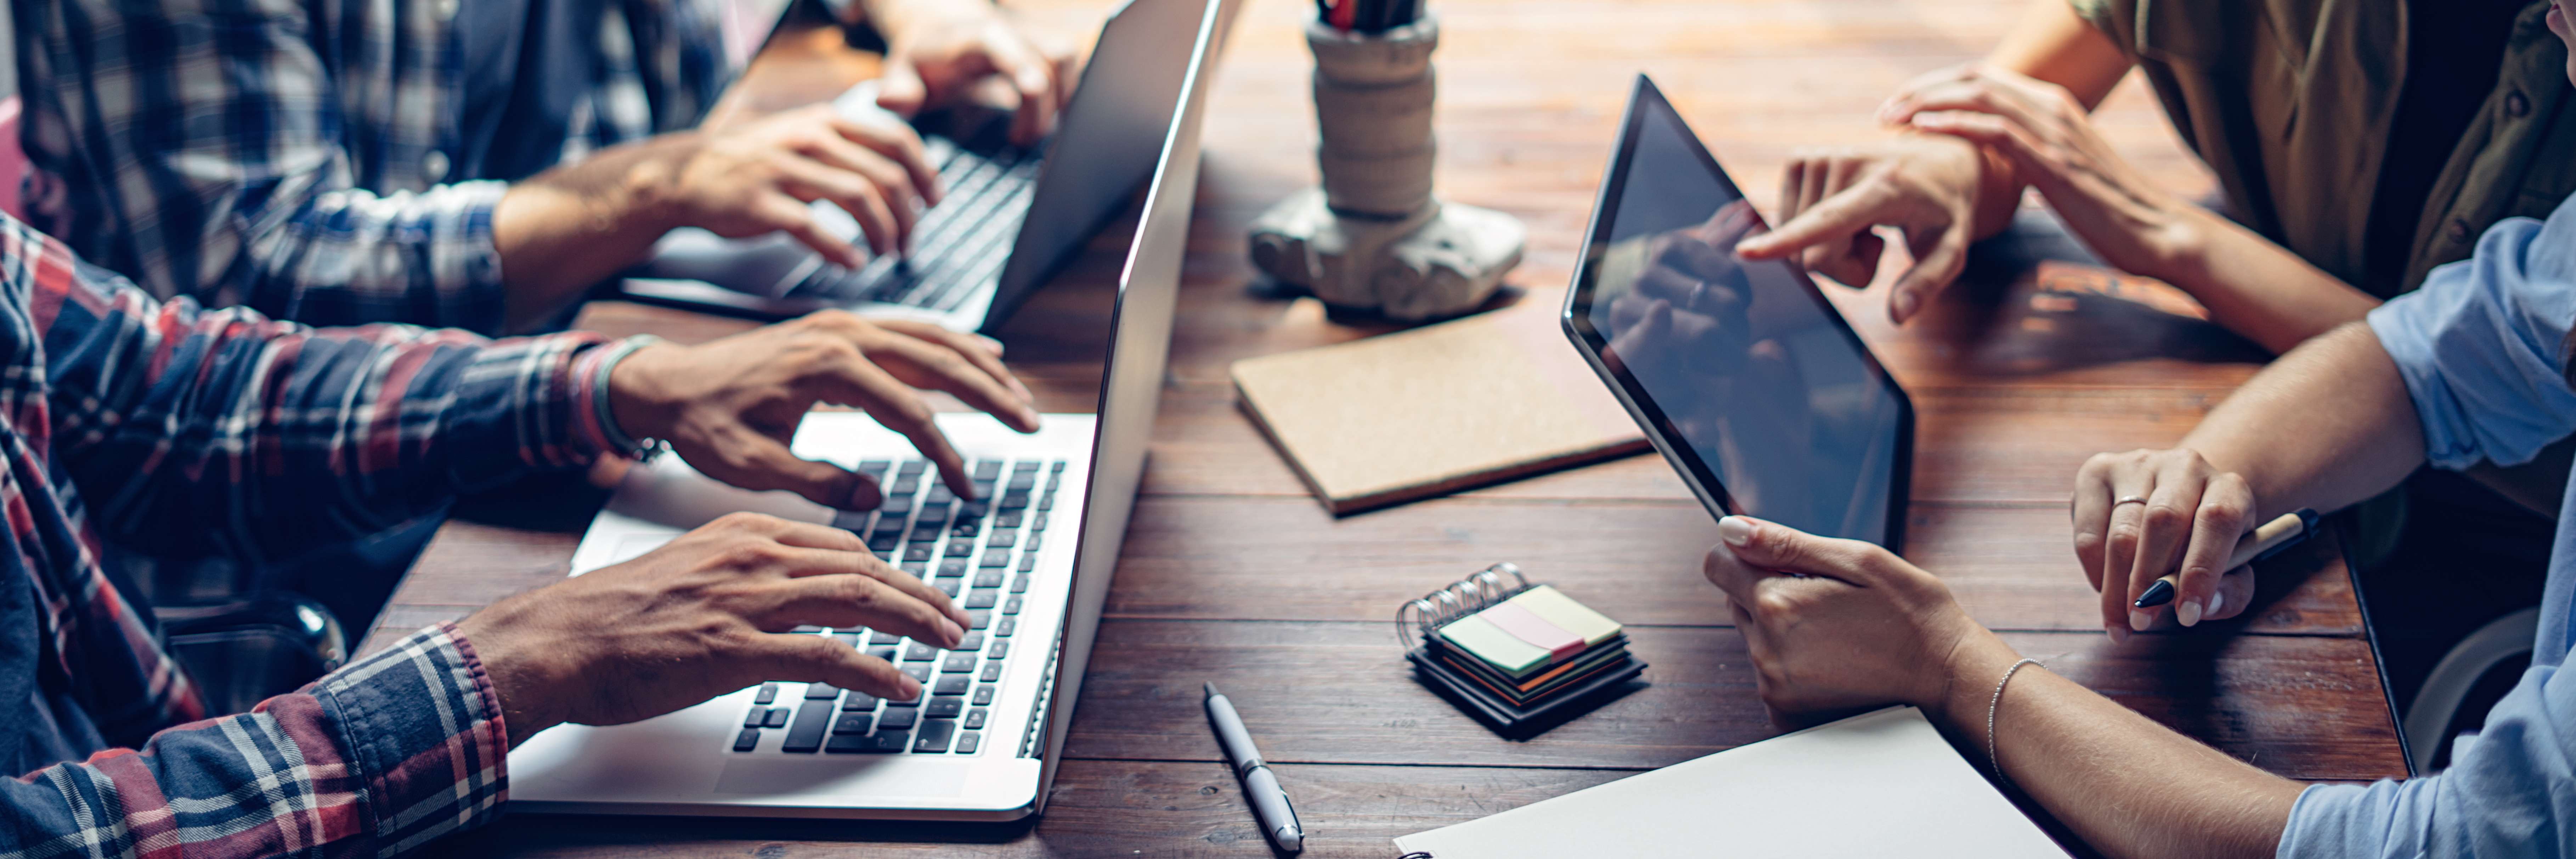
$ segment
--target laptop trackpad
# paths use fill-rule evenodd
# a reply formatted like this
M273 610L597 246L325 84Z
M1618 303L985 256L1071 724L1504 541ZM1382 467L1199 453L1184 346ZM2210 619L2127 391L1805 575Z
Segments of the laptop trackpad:
M956 797L964 794L968 764L844 756L817 758L790 758L736 759L727 762L714 789L717 794L760 795L806 794L932 797Z

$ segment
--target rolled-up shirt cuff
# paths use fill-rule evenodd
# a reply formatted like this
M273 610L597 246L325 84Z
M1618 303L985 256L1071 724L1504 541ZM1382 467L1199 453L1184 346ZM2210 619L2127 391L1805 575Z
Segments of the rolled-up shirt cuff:
M498 814L506 797L509 738L498 694L471 643L450 623L423 630L320 679L311 688L346 754L347 777L363 788L364 823L374 835L378 855L399 855L439 837L479 826Z

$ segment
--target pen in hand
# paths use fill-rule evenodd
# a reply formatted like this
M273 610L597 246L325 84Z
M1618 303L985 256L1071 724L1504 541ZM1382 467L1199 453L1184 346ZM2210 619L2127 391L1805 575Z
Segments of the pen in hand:
M2283 515L2257 528L2241 540L2225 566L2220 569L2222 573L2273 556L2315 532L2318 515L2314 509L2303 508ZM2131 604L2136 608L2148 608L2166 605L2175 599L2179 582L2179 573L2162 576Z
M1245 795L1265 833L1280 850L1293 853L1301 850L1303 833L1287 797L1259 754L1229 699L1215 689L1212 683L1206 683L1204 705L1209 719L1227 759L1242 781Z

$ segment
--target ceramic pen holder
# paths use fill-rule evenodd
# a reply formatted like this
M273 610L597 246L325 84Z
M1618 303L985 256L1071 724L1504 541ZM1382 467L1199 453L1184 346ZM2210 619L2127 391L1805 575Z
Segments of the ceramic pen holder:
M1516 218L1492 210L1444 202L1433 196L1432 178L1436 147L1431 121L1436 88L1430 56L1438 43L1437 19L1428 17L1376 34L1341 31L1320 21L1308 21L1305 34L1316 59L1313 90L1320 135L1317 156L1324 184L1292 195L1263 214L1252 225L1249 250L1256 267L1285 285L1311 293L1334 309L1373 312L1398 321L1419 321L1465 313L1483 304L1522 257L1526 231Z

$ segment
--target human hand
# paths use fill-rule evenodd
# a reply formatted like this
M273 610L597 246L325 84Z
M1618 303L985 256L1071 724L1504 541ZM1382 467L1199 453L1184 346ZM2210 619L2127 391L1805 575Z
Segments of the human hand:
M883 425L906 435L959 497L973 498L973 485L963 459L948 443L915 388L942 390L1024 432L1034 432L1040 424L1031 393L1001 365L999 345L981 338L914 321L868 321L842 311L823 311L693 347L660 343L637 350L615 365L608 380L612 414L627 435L665 440L689 464L706 475L749 490L789 489L820 504L843 509L872 509L882 500L881 488L870 478L829 463L799 459L787 447L806 413L823 403L861 408Z
M1885 242L1871 231L1878 226L1893 226L1902 233L1915 261L1889 290L1889 318L1902 325L1951 283L1964 268L1968 247L1980 233L1979 209L1995 178L1986 156L1974 145L1941 135L1907 135L1876 146L1796 155L1784 172L1779 225L1769 233L1742 240L1735 250L1747 260L1795 259L1809 269L1856 288L1874 281Z
M1756 670L1757 689L1763 701L1785 725L1828 713L1892 704L1910 704L1938 713L1947 705L1955 678L1968 668L1970 654L2001 645L1959 607L1946 587L1936 578L1878 546L1860 541L1816 537L1779 524L1742 516L1729 516L1718 522L1722 543L1707 553L1703 574L1725 593Z
M907 249L920 206L937 203L942 193L935 169L929 166L919 137L906 125L895 121L870 122L844 117L828 104L792 110L716 130L673 135L668 157L643 161L650 168L634 171L635 198L657 213L662 227L696 226L732 239L784 232L835 263L853 269L864 265L868 257L818 223L808 203L827 199L857 220L875 255L900 253Z
M1040 43L1023 32L1015 22L987 0L883 0L872 13L889 46L877 103L895 113L909 117L926 107L961 100L980 80L1000 76L1017 96L1010 139L1024 146L1051 132L1057 117L1070 101L1077 76L1073 51Z
M2005 70L1973 64L1921 77L1882 108L1882 119L1976 143L2011 159L2016 177L2038 189L2068 226L2114 269L2175 281L2171 273L2201 242L2202 211L2167 194L2125 162L2091 124L2088 112L2067 88Z
M1750 284L1732 250L1737 241L1757 227L1760 221L1749 204L1740 201L1718 209L1705 223L1645 238L1645 263L1632 284L1611 299L1608 315L1612 333L1604 359L1623 367L1633 363L1666 367L1694 366L1696 362L1717 361L1721 365L1701 368L1719 376L1732 374L1743 358L1741 344L1748 340ZM1729 341L1738 345L1733 349L1723 348Z
M829 636L779 634L803 624L880 630L949 648L961 642L969 618L936 589L876 558L856 536L839 529L743 512L715 520L641 557L502 600L458 623L494 684L514 743L558 723L617 724L655 717L761 681L821 682L898 701L918 698L922 685L890 664Z
M2099 591L2103 624L2114 640L2124 640L2129 630L2145 631L2164 607L2138 609L2130 604L2160 578L2180 567L2175 599L2169 604L2182 626L2239 615L2250 603L2255 584L2250 566L2220 569L2255 522L2256 501L2249 483L2239 474L2219 470L2194 450L2178 449L2094 455L2079 471L2071 505L2076 553L2090 582Z

